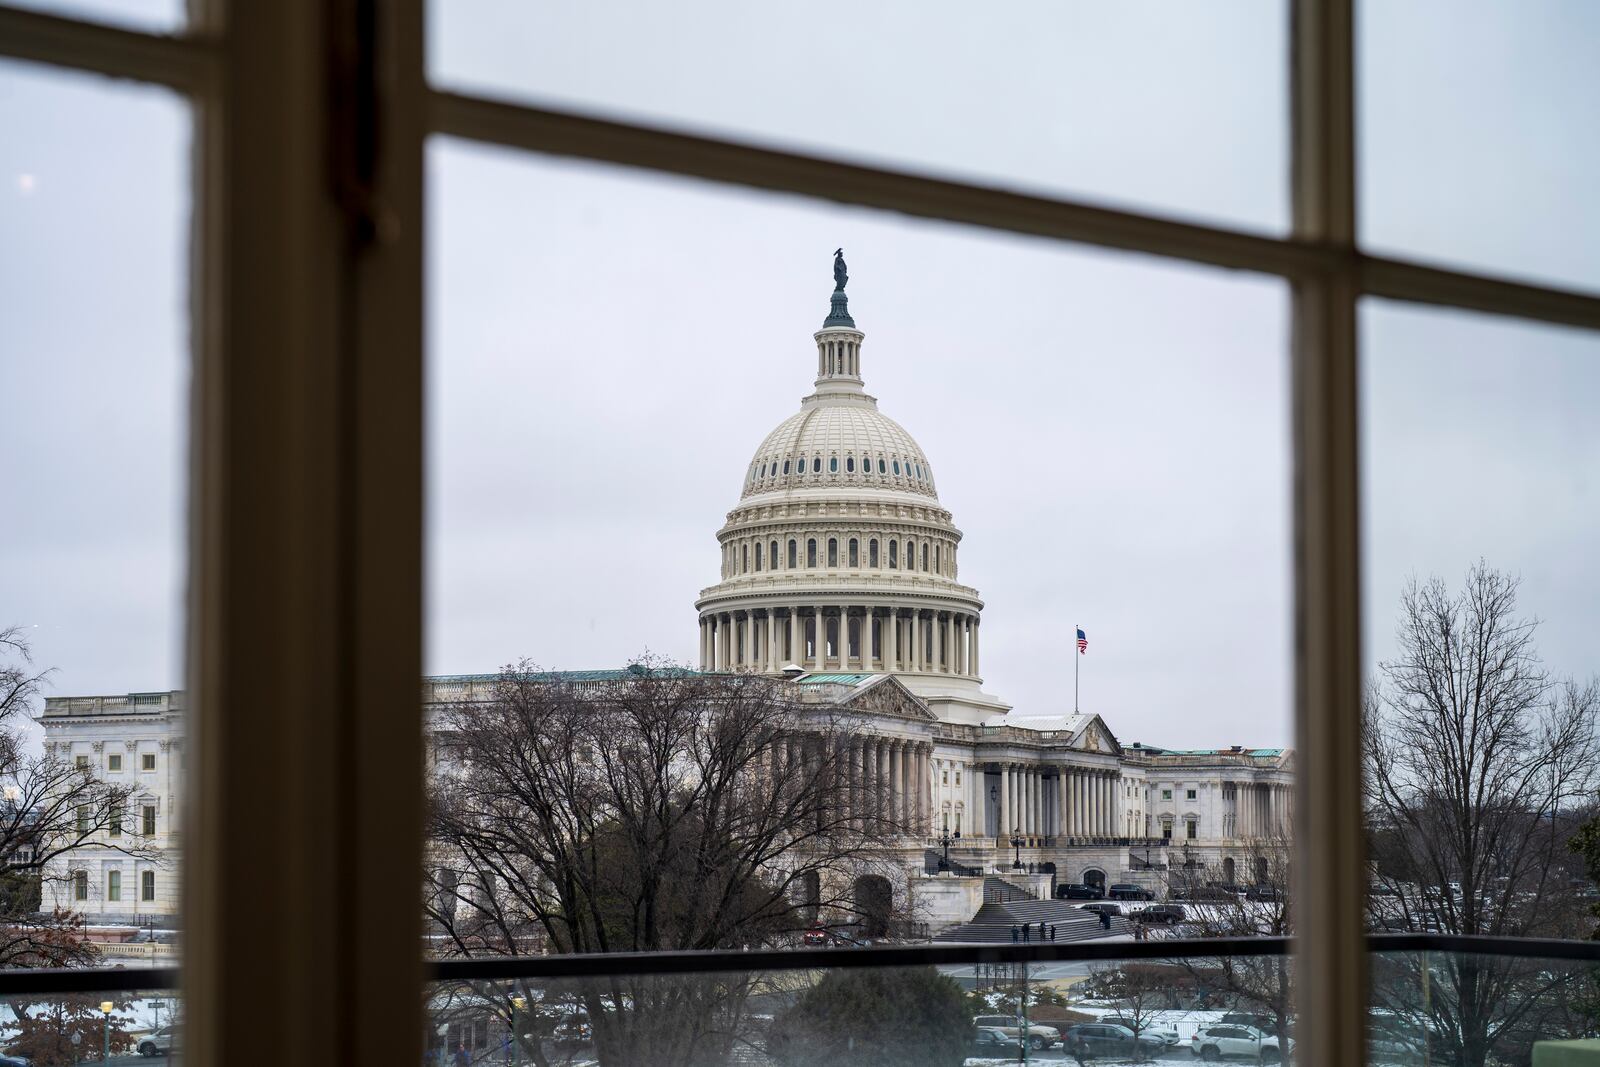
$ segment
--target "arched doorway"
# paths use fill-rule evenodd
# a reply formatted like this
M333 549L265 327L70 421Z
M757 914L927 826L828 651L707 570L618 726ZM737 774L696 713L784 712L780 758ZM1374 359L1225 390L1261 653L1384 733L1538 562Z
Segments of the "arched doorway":
M1102 870L1095 868L1090 868L1085 871L1082 877L1082 881L1085 885L1104 890L1106 882L1106 875Z
M1268 883L1270 878L1269 862L1267 856L1258 856L1255 860L1255 880L1258 885L1264 885Z
M887 936L892 909L893 899L892 886L886 877L876 875L867 875L856 879L853 885L854 907L861 934L868 938L879 938Z
M1236 866L1233 857L1228 857L1223 860L1222 868L1224 883L1230 886L1236 884Z

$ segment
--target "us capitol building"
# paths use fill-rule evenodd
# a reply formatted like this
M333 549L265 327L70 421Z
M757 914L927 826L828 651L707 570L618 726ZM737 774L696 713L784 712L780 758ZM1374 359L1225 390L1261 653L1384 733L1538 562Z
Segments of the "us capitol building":
M849 313L843 255L836 253L830 312L815 335L814 391L761 442L742 474L741 496L718 533L721 580L697 598L701 670L759 672L788 678L799 700L830 706L868 724L850 762L868 785L889 787L899 812L921 832L901 842L907 880L894 891L919 901L934 925L965 921L982 902L982 880L941 873L935 863L946 839L957 870L999 873L1041 897L1057 882L1140 882L1159 889L1171 867L1213 865L1248 882L1252 853L1262 841L1286 838L1291 818L1292 752L1280 749L1173 750L1121 743L1098 715L1043 708L1019 712L985 689L981 657L983 599L959 578L961 532L939 500L932 464L919 445L864 389L863 334ZM44 906L77 909L91 926L162 925L177 914L182 692L48 698L41 716L47 750L64 759L87 759L109 779L135 785L135 821L153 855L130 859L111 842L78 850L46 884ZM426 679L423 703L456 702L493 682L493 674ZM1063 653L1074 654L1072 635L1063 633ZM1025 871L1010 870L1019 854Z

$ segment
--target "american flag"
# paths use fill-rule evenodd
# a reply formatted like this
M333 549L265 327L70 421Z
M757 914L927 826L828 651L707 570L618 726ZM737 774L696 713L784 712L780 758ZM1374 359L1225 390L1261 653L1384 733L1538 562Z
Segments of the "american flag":
M1085 654L1088 644L1085 632L1081 628L1077 628L1076 633L1076 639L1077 649L1080 654Z

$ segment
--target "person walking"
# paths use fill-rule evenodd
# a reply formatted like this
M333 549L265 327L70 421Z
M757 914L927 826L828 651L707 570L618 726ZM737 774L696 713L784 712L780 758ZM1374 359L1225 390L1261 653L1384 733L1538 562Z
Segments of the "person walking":
M1031 924L1023 924L1022 929L1022 941L1027 944L1030 940L1030 936Z
M1011 935L1013 943L1019 942L1020 936L1018 925L1013 923L1011 930Z

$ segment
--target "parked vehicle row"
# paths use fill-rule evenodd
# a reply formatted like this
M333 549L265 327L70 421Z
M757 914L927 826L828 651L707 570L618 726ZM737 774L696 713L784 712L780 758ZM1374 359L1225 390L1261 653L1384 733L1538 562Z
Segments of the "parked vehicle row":
M980 1031L987 1029L997 1031L1013 1041L1015 1048L1015 1043L1024 1042L1034 1051L1041 1051L1051 1048L1062 1041L1062 1033L1056 1028L1048 1025L1034 1024L1029 1025L1025 1037L1016 1017L1004 1015L979 1015L973 1021Z
M1191 1050L1196 1057L1210 1062L1228 1058L1246 1058L1263 1063L1277 1063L1283 1060L1283 1051L1279 1037L1253 1025L1222 1023L1202 1028L1191 1038ZM1295 1045L1292 1038L1287 1041L1287 1051L1292 1058Z

